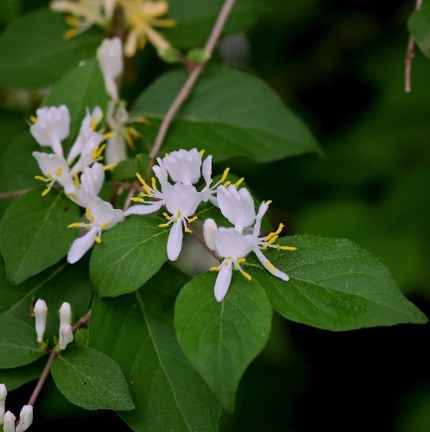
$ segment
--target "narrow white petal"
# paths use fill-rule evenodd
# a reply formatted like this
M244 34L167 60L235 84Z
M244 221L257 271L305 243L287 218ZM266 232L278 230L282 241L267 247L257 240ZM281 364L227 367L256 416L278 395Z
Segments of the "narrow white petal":
M68 253L67 257L67 261L71 264L73 264L80 260L83 256L93 245L95 241L95 237L98 231L98 228L91 228L85 235L75 240L72 245Z
M231 282L232 274L232 263L230 260L227 265L223 264L222 263L221 268L218 274L214 288L214 294L217 301L221 302L225 296L229 288Z
M264 255L258 247L252 249L261 263L270 273L279 278L285 281L289 281L289 276L280 270L273 266L273 265Z
M60 317L60 326L63 324L71 324L71 320L72 314L71 307L70 303L66 302L63 302L61 306L59 311Z
M3 431L6 432L15 432L15 426L16 418L14 414L10 411L7 411L4 415L4 420Z
M22 409L21 408L19 423L16 428L16 432L23 432L29 428L33 421L33 406L29 405L24 405Z
M107 145L105 153L105 159L107 164L109 165L113 164L117 164L127 158L127 152L125 140L123 136L117 131L115 135L108 139Z
M180 253L182 248L183 232L182 224L181 220L179 220L173 224L169 234L167 245L167 253L169 261L175 261L178 257Z
M67 345L73 341L73 329L71 325L67 324L63 324L60 326L59 335L59 341L60 349L63 350L67 347Z
M34 308L35 322L35 328L37 336L37 342L39 343L43 342L43 338L46 327L47 315L48 309L45 301L41 299L38 299L35 304Z
M204 239L207 245L211 250L215 251L216 247L215 242L215 233L217 229L217 227L216 222L212 219L206 219L204 223L203 228Z
M153 213L157 211L163 206L164 202L161 200L156 202L145 204L139 205L135 205L131 207L124 212L124 215L127 216L135 214L138 215L144 215Z

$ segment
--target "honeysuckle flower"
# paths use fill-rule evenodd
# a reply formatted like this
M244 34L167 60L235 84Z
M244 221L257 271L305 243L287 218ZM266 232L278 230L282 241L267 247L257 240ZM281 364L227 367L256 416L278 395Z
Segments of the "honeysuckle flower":
M59 310L60 322L60 328L63 324L67 324L71 325L72 312L70 303L67 302L63 302Z
M3 425L5 409L5 402L7 394L7 389L4 383L0 383L0 426Z
M85 234L74 241L67 255L67 261L71 264L75 263L80 260L85 253L92 247L95 242L100 244L102 231L113 228L118 223L124 221L124 213L119 209L114 209L111 204L102 200L101 198L81 192L81 198L87 205L85 216L89 223L80 222L69 225L70 228L85 228L88 230Z
M196 148L189 150L185 150L181 149L177 151L173 151L162 159L158 159L159 165L163 164L171 178L175 182L179 182L185 185L191 185L196 183L200 180L201 174L202 156L203 152L198 152Z
M16 418L14 414L10 411L7 411L4 415L4 421L3 428L3 432L14 432L16 431L15 426Z
M242 233L245 228L253 225L255 220L256 215L254 205L254 201L249 191L245 188L237 189L235 185L230 185L227 187L223 186L219 186L217 190L217 195L218 205L222 213L234 226L238 232Z
M44 334L46 327L47 314L48 310L46 303L43 299L38 299L35 304L34 309L35 323L35 327L37 338L37 343L42 343Z
M252 251L266 270L275 276L285 281L289 280L288 275L275 267L265 256L261 251L270 247L282 250L294 251L295 247L282 246L274 244L283 228L281 223L277 230L265 236L260 237L262 219L267 211L270 201L261 203L256 216L252 200L252 207L249 200L253 198L244 191L236 196L241 199L238 206L231 209L225 208L229 199L235 195L231 188L220 188L221 194L225 194L219 203L224 207L224 211L229 217L230 222L236 223L234 228L217 228L216 223L211 219L205 220L204 233L206 244L220 256L224 258L220 265L211 269L219 271L214 288L214 293L217 301L221 302L228 290L231 282L233 268L238 269L246 279L251 280L251 276L242 269L241 265L246 262L245 257ZM240 216L240 209L244 208L244 215ZM251 221L252 212L254 212L254 220ZM254 225L250 234L251 225ZM242 188L239 192L246 189Z
M97 196L102 188L105 178L105 170L104 166L100 163L96 162L90 167L86 167L83 172L80 178L80 189L79 187L77 202L83 207L87 207L85 201L85 197L89 195L92 196Z
M97 51L97 56L104 78L106 90L109 95L114 101L118 100L118 89L115 80L117 77L123 73L123 67L122 46L120 38L116 37L109 39L104 39Z
M54 153L61 158L64 156L61 141L69 135L70 129L70 116L68 108L64 105L57 107L44 107L36 110L36 116L32 118L33 125L29 128L31 133L39 145L51 147Z
M73 341L73 329L71 325L69 324L62 324L61 326L60 324L59 335L59 349L62 350L66 349L67 345Z
M72 14L66 18L66 21L72 28L66 31L64 35L64 39L68 40L88 29L93 25L97 25L103 28L107 28L112 21L112 19L117 0L55 0L51 2L50 6L53 11Z
M29 428L33 421L33 406L31 405L24 405L22 409L21 409L19 421L18 425L16 427L16 432L23 432Z
M136 53L137 49L143 49L148 39L160 54L171 46L169 42L159 33L153 27L172 27L175 23L171 20L159 18L166 14L168 10L168 5L167 1L161 0L118 0L118 4L122 7L124 15L129 31L126 39L124 51L126 56L131 57Z

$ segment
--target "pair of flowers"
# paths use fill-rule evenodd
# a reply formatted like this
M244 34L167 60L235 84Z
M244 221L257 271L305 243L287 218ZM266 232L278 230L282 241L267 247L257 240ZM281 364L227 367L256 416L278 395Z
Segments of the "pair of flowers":
M16 418L14 414L10 411L5 412L5 405L7 394L7 390L5 384L0 383L0 430L3 426L3 432L23 432L29 428L32 423L33 419L33 405L24 405L20 412L19 422L17 426L15 426L16 422Z

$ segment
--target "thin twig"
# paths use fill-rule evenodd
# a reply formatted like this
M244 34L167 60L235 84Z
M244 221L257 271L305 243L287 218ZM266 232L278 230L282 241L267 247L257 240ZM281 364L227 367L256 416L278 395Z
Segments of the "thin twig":
M55 348L51 350L48 360L38 381L36 386L28 402L28 405L34 406L34 405L39 394L50 372L51 367L58 353L55 349Z
M411 78L412 62L415 56L415 41L414 36L410 35L407 46L406 56L404 61L405 65L405 92L409 93L411 90ZM415 10L417 11L420 9L423 0L416 0Z
M91 314L91 310L90 310L83 316L74 324L72 328L73 332L74 332L79 328L84 325L87 325L89 321Z
M205 250L209 253L218 261L219 261L219 259L215 252L209 248L207 244L203 238L194 230L189 227L187 228L190 229L191 233L194 237Z
M152 165L160 150L171 122L179 109L188 97L197 80L204 69L206 63L202 62L195 65L183 86L165 115L162 122L150 154L151 164ZM212 30L204 49L208 56L210 58L224 27L226 21L235 2L235 0L225 0L225 1Z
M5 199L6 199L22 195L26 193L30 189L24 189L20 190L12 191L8 192L0 193L0 200Z

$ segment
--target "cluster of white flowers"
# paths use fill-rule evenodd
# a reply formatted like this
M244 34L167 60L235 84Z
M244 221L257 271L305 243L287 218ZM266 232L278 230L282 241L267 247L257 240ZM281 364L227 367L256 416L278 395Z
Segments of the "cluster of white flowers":
M56 182L63 187L66 194L73 202L86 209L85 216L89 223L81 222L69 225L77 228L84 227L89 230L86 234L75 240L68 254L68 263L75 263L88 251L95 242L100 242L100 237L102 230L110 229L117 223L124 219L122 211L114 209L111 204L102 200L98 196L105 179L105 169L109 167L99 162L102 158L102 154L105 146L101 144L107 136L96 131L96 127L102 116L100 108L96 107L92 112L88 111L82 122L79 133L66 159L64 155L62 141L70 135L70 114L68 108L63 105L59 107L45 107L37 110L30 131L37 142L42 146L50 147L54 153L32 152L44 176L35 176L39 180L44 182L48 185L42 195L46 195Z
M28 429L32 423L33 419L33 405L24 405L20 412L19 422L16 426L16 418L14 414L10 411L5 411L5 406L7 391L5 384L0 383L0 429L3 425L3 432L22 432Z
M59 310L60 323L59 328L59 337L57 346L57 350L60 351L66 349L67 345L73 341L73 328L71 324L72 315L71 306L68 302L63 302ZM46 303L43 299L38 299L34 305L35 327L37 337L37 341L40 345L44 345L44 336L46 325L48 309Z

